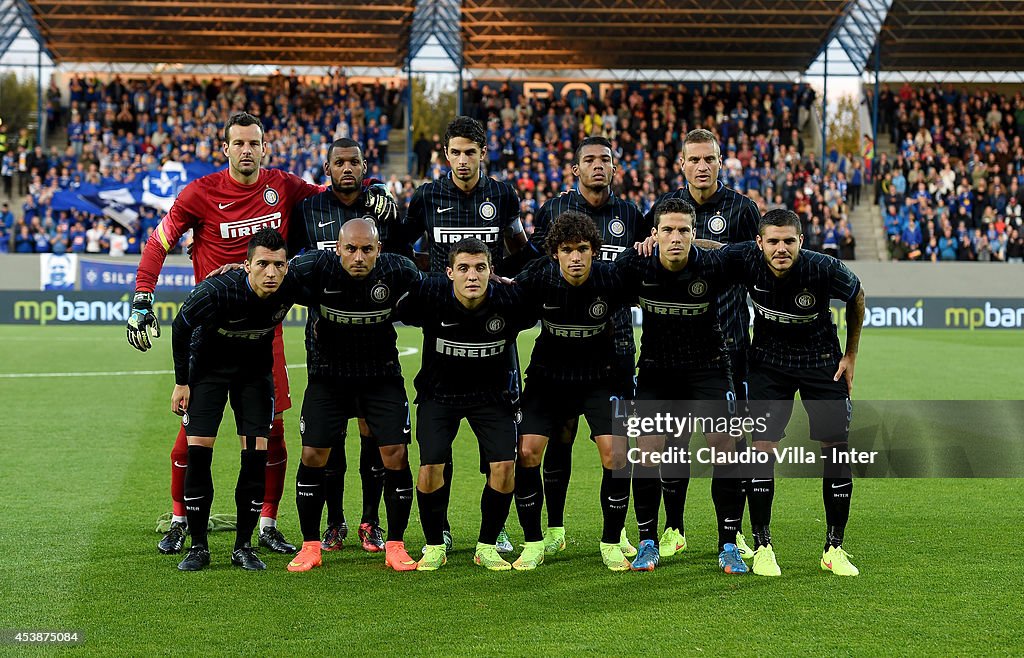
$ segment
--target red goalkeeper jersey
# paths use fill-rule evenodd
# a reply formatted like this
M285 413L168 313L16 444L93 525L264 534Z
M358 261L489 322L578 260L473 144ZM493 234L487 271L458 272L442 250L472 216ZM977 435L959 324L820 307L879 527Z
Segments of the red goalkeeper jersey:
M197 283L203 280L212 271L225 264L239 262L245 259L249 240L259 230L265 227L275 228L286 240L291 210L300 201L325 189L308 183L293 174L274 169L262 169L255 184L243 185L234 180L226 169L194 180L182 190L169 211L147 242L140 261L136 277L136 291L153 292L166 256L186 231L193 229L192 259Z

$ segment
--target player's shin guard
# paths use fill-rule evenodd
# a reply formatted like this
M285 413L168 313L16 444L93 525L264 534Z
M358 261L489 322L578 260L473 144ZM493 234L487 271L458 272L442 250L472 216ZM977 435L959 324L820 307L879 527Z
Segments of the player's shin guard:
M629 506L630 484L630 463L615 472L604 467L600 492L603 520L602 542L608 544L619 544Z
M333 445L325 467L323 485L324 496L327 509L327 525L338 525L345 520L343 505L344 493L344 480L347 467L344 439L344 435Z
M750 485L749 478L742 477L742 468L736 484L738 489L739 501L739 506L738 515L740 520L737 524L737 532L742 534L742 518L746 507L749 494ZM736 452L741 453L745 452L748 448L748 443L745 436L736 442Z
M447 508L446 501L441 488L428 494L417 489L417 500L426 545L443 545L444 520Z
M443 521L443 530L450 530L450 524L448 518L448 510L450 501L452 477L453 473L453 462L449 461L445 464L443 473L444 483L437 493L441 494L439 499L443 507L444 514Z
M727 542L735 545L743 508L743 493L741 488L740 469L736 464L716 464L713 468L713 478L711 484L711 496L715 509L718 525L719 553Z
M489 484L485 484L481 498L481 523L478 541L491 547L496 543L498 535L507 520L513 497L513 493L502 493L492 488Z
M186 515L184 496L185 488L185 474L188 461L188 448L186 431L184 426L179 426L179 432L176 438L170 454L171 464L171 480L172 512L174 516L181 517Z
M549 442L544 454L543 471L544 495L546 499L549 527L564 527L564 512L572 467L572 444L556 439Z
M662 494L664 501L666 516L665 528L676 528L681 534L685 534L684 521L684 511L690 475L690 463L686 462L681 464L663 465L661 469L661 480Z
M325 467L308 466L300 462L296 477L296 506L304 542L314 542L319 540L320 532L320 522L324 505L323 484Z
M192 537L192 547L208 547L207 530L214 491L211 468L213 449L205 446L194 445L187 447L188 465L185 471L183 495L189 530Z
M272 423L270 434L268 438L268 448L266 452L265 484L261 516L271 519L276 519L278 515L278 507L282 497L286 475L287 463L287 450L285 442L283 418L275 418Z
M235 491L235 498L237 519L235 549L241 548L250 543L264 505L266 471L268 459L268 450L246 449L241 450L241 465Z
M543 541L543 533L541 527L541 513L544 497L540 466L527 467L517 464L515 475L515 502L520 524L523 529L526 542Z
M851 507L853 484L852 473L849 464L836 463L833 456L849 452L849 443L842 443L827 447L820 447L823 461L823 472L822 489L824 506L826 515L827 531L825 550L832 546L838 547L842 545Z
M774 472L775 460L774 452L767 452L767 462L755 464L750 468L751 477L749 484L748 496L751 527L755 543L754 549L771 543L770 525L775 486Z
M378 446L375 437L360 435L360 457L359 470L362 488L362 512L361 523L380 524L379 509L384 488L385 470Z
M410 469L407 465L404 469L396 470L389 469L385 470L384 499L387 518L387 541L403 541L405 531L408 525L411 513L413 494L413 483Z
M634 502L634 507L639 533L639 541L650 540L658 541L658 518L661 501L662 487L658 467L645 464L634 464L633 468L632 483Z

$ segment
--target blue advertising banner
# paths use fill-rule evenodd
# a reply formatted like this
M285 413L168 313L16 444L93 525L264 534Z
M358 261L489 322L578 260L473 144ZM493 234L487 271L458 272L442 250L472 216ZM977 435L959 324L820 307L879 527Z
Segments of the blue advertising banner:
M82 290L115 290L119 291L134 290L135 284L135 276L138 264L134 262L121 263L102 260L81 259L80 285ZM164 291L190 291L195 285L193 267L186 265L173 265L165 264L161 271L156 288L157 292Z

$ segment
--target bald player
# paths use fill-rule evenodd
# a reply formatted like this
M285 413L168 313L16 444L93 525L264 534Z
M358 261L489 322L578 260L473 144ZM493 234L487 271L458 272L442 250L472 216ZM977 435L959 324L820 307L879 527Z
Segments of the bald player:
M411 512L413 485L407 449L410 439L409 407L399 362L393 313L394 305L422 275L410 259L396 254L382 254L378 231L372 219L356 218L342 224L334 251L320 250L296 257L290 266L304 288L300 301L308 306L311 330L306 335L308 378L300 420L302 455L296 478L297 507L303 538L302 548L287 568L294 572L307 571L321 564L320 522L325 502L324 471L332 449L345 450L338 442L351 418L364 418L377 442L385 469L384 498L387 518L386 565L397 571L414 570L417 563L405 552L404 535Z

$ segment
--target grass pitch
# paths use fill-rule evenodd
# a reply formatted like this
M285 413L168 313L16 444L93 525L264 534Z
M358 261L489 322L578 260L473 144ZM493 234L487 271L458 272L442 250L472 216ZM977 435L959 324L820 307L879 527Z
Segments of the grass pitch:
M0 327L0 392L6 421L0 446L0 629L80 630L85 643L66 651L86 655L357 654L452 655L653 654L1007 654L1019 652L1017 574L1020 480L857 480L846 546L863 575L843 580L817 568L825 529L819 480L779 480L772 526L782 578L726 577L717 570L714 521L707 480L692 480L686 507L687 553L665 560L655 573L610 573L599 563L599 467L596 451L586 439L578 440L567 511L569 546L535 572L490 573L471 564L478 526L480 486L475 442L466 428L457 440L451 518L457 543L447 566L437 573L395 573L353 545L325 556L325 567L303 575L285 572L288 557L264 554L269 571L248 574L230 567L231 534L211 534L212 566L198 575L177 572L177 557L157 554L153 520L169 509L168 456L178 420L170 412L170 342L167 335L146 355L127 347L121 327ZM861 399L1006 399L1020 396L1016 366L1024 355L1019 333L868 329L864 334L854 394ZM300 538L294 506L294 474L299 452L298 413L306 371L291 369L294 409L285 416L291 459L279 526L292 541ZM238 448L229 426L223 426L214 462L215 512L232 512ZM345 507L351 524L359 513L358 441L349 441ZM287 352L292 364L302 364L301 329L286 330ZM406 542L415 553L423 540L415 506ZM401 329L400 345L419 348L421 340L415 330ZM419 355L402 359L408 383L418 368ZM513 509L508 526L514 540L522 540ZM20 655L31 651L6 645L0 654ZM526 334L520 352L529 354L533 334ZM632 513L626 529L636 541Z

